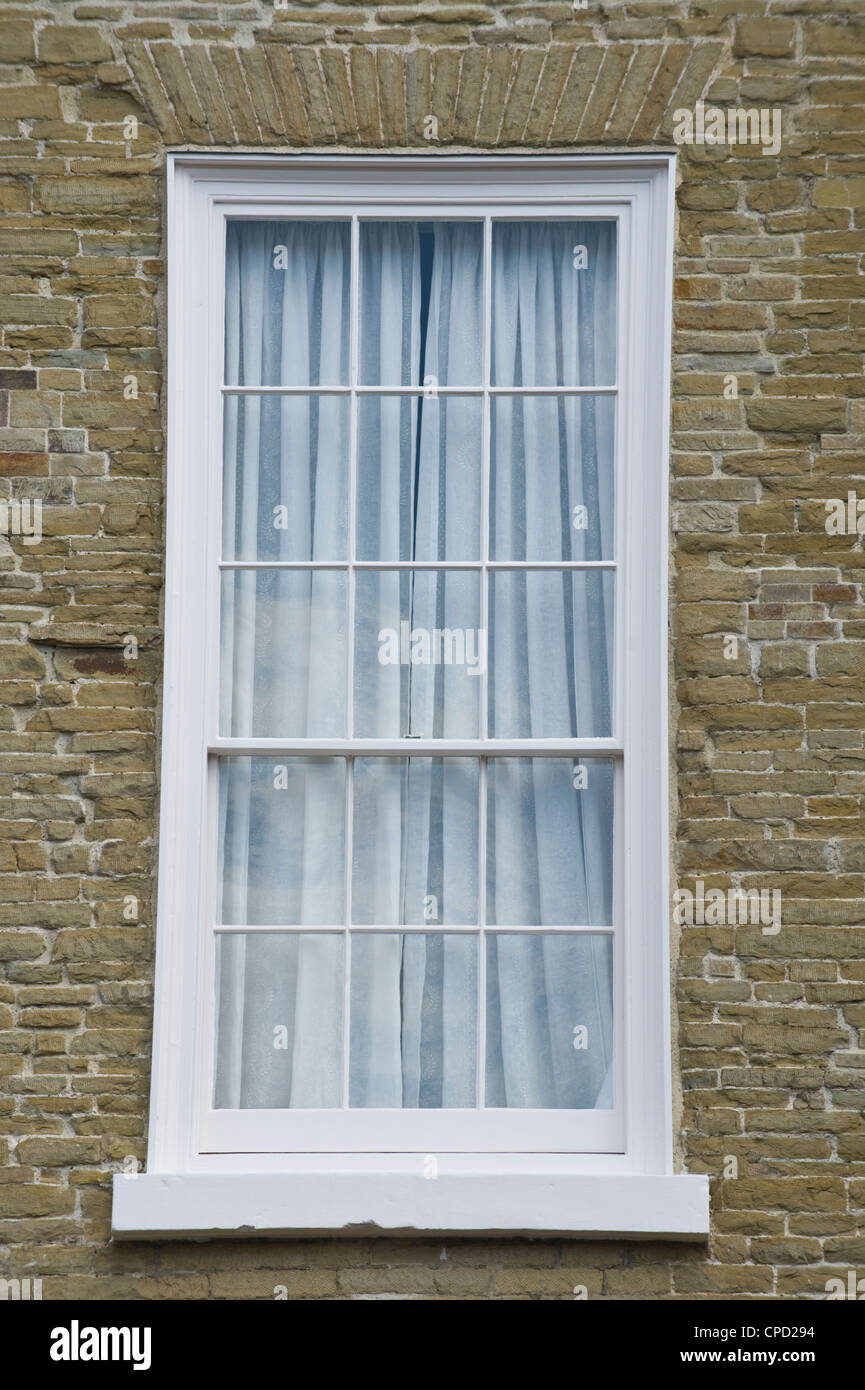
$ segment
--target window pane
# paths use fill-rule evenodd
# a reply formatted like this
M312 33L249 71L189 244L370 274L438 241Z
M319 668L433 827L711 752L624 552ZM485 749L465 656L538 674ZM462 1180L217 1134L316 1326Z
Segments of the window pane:
M349 401L343 396L227 396L224 401L223 556L227 559L268 560L333 560L346 558L349 437Z
M516 738L604 737L610 735L613 678L614 578L611 572L498 571L490 576L490 648L489 731L492 738Z
M491 558L498 560L589 560L614 558L614 442L615 398L600 396L496 396L491 402Z
M360 228L360 347L361 383L371 385L422 385L428 377L439 385L478 386L482 379L483 228L479 222L363 222Z
M532 221L494 222L492 265L492 382L500 386L606 386L616 384L616 224L612 221Z
M479 558L482 430L482 401L472 397L364 397L359 401L357 517L357 555L361 560L470 560Z
M479 631L480 585L479 574L459 571L360 571L356 577L355 735L370 737L478 737L481 677L485 659L484 634Z
M222 759L219 765L218 885L217 920L225 925L334 925L345 921L344 880L345 760L273 756Z
M492 934L486 937L486 1107L557 1109L613 1109L613 953L611 936L598 934Z
M342 935L229 933L217 937L217 984L215 1108L310 1108L337 1107L341 1104L342 1028L344 981L344 940Z
M487 920L490 925L516 926L612 925L613 919L613 809L614 765L610 759L489 758L487 793Z
M446 934L354 933L351 946L350 1105L358 1108L464 1108L476 1104L477 978L478 937Z
M365 925L420 924L470 925L478 922L478 763L472 759L411 759L356 759L354 766L354 805L352 921Z
M340 222L280 220L230 220L227 225L226 278L225 380L230 385L340 385L348 382L350 278L350 223Z
M220 733L226 736L342 737L345 733L346 642L346 573L337 571L240 571L222 573Z

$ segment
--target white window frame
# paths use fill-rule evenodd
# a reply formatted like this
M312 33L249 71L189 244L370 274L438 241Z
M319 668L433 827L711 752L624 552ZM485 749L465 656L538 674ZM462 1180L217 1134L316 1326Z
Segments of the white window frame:
M707 1178L673 1174L670 1058L667 669L667 480L674 170L675 156L264 156L181 154L168 159L168 387L166 599L155 1015L147 1173L115 1178L114 1229L118 1237L359 1230L545 1231L700 1237L708 1230ZM216 1111L212 1108L214 813L216 760L227 753L282 752L298 741L225 740L216 734L217 680L225 221L228 216L277 216L352 216L355 242L358 215L615 218L618 224L616 620L614 738L564 741L565 756L600 753L617 759L615 1086L620 1123L613 1129L607 1112L529 1112L494 1112L501 1122L495 1139L482 1112L376 1112ZM358 752L362 740L304 742L304 752ZM395 740L393 752L438 756L449 745Z

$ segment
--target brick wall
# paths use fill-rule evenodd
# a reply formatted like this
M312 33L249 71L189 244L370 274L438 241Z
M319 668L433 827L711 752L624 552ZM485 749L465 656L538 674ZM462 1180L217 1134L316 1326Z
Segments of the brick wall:
M865 710L865 623L859 595L865 556L857 534L827 534L825 500L865 492L865 133L865 20L849 0L647 0L632 4L354 3L350 1L83 3L0 4L0 502L42 503L42 538L0 537L0 1276L43 1277L43 1298L272 1298L278 1284L292 1297L569 1298L583 1284L591 1297L824 1297L828 1277L865 1271ZM675 110L706 103L780 110L782 147L681 145L679 167L671 486L674 511L672 637L678 778L674 850L679 884L782 890L783 928L772 936L753 926L676 926L678 1146L683 1167L712 1175L713 1234L707 1247L619 1242L386 1240L110 1245L110 1173L145 1153L151 1016L162 533L163 168L165 147L669 149Z

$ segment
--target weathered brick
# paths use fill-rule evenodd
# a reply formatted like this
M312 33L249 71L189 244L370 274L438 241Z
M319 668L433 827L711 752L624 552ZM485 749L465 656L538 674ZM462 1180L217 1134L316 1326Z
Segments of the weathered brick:
M734 36L733 52L736 57L785 57L792 54L795 44L796 26L794 21L780 18L769 19L763 16L741 21L736 24Z

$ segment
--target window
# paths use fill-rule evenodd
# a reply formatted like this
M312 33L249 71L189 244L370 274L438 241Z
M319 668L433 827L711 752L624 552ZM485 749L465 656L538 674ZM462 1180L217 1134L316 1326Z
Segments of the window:
M408 1228L455 1226L452 1177L464 1172L499 1180L582 1179L564 1202L585 1208L598 1177L671 1178L667 981L664 526L669 296L669 161L238 159L177 156L172 162L171 398L169 405L169 531L156 1040L148 1176L116 1187L115 1226L120 1234L173 1225L166 1213L142 1226L142 1183L205 1176L231 1199L188 1229L230 1229L247 1173L270 1174L276 1211L260 1228L309 1229L296 1180L331 1182L319 1225L346 1225L332 1175L407 1180ZM702 1222L690 1211L658 1220L669 1234ZM505 1226L533 1229L533 1218L516 1210ZM575 1228L564 1208L552 1228Z

